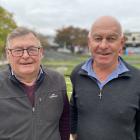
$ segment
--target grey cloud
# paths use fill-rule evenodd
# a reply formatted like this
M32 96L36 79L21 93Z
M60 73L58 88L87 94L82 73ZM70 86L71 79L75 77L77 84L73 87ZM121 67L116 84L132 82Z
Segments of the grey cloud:
M64 26L68 26L70 25L77 26L85 28L90 28L91 25L94 20L99 16L106 15L110 15L114 16L119 19L123 26L124 27L130 30L136 30L140 31L140 25L139 27L140 17L139 19L140 12L139 10L140 0L96 0L98 1L90 0L57 0L59 1L53 0L30 0L26 3L25 0L1 0L0 3L3 6L11 12L14 13L16 21L19 25L24 25L35 29L41 32L46 33L54 33L56 29L60 28Z

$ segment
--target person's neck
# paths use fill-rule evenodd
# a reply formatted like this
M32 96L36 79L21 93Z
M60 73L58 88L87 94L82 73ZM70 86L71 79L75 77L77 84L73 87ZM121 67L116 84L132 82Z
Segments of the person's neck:
M29 86L33 86L35 84L36 80L36 78L31 80L27 79L23 79L21 80L20 78L20 82L21 82L26 85Z
M16 75L15 76L20 82L28 86L31 86L35 84L38 74L34 75L28 75L24 76Z
M110 66L105 65L107 66L100 65L96 65L94 62L93 67L94 71L96 74L100 82L101 82L105 81L110 74L117 68L118 64L118 62L115 63Z

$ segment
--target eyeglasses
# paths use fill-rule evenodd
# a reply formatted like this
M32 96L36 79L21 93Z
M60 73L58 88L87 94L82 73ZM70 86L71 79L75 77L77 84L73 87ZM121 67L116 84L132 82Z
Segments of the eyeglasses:
M25 49L19 48L11 49L7 49L11 52L12 56L16 57L20 57L23 56L24 52L24 50L26 50L29 56L37 56L39 52L40 47L30 47Z

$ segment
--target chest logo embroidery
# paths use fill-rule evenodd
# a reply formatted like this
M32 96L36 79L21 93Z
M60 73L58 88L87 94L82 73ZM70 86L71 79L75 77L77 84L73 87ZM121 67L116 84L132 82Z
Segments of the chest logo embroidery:
M57 98L59 96L57 95L53 93L53 94L50 95L49 98Z

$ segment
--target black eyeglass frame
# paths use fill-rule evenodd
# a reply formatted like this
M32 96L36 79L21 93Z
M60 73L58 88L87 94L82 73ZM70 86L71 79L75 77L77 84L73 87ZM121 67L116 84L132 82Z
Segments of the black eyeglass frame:
M24 47L24 49L20 48L16 48L12 49L8 48L7 51L8 49L11 53L13 57L22 57L24 53L24 50L26 50L29 56L37 56L39 52L39 50L42 48L40 47L30 47L25 49ZM20 54L16 54L16 55L12 52L15 51L17 50L17 53L22 53L19 55ZM32 49L37 49L33 54L31 51Z

